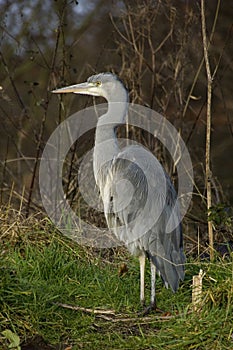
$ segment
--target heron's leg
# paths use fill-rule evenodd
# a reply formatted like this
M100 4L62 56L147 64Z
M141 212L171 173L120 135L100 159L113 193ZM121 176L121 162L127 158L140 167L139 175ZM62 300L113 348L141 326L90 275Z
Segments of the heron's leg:
M155 291L156 279L156 266L152 263L154 262L150 261L151 273L151 298L150 303L151 309L156 309L156 295Z
M144 254L139 256L140 270L140 301L143 307L145 304L145 297L144 290L145 274L145 256Z
M151 260L150 259L151 275L151 294L150 305L144 309L142 313L141 313L143 316L148 314L149 313L153 310L157 310L156 305L155 287L156 277L156 268L154 264L153 264Z

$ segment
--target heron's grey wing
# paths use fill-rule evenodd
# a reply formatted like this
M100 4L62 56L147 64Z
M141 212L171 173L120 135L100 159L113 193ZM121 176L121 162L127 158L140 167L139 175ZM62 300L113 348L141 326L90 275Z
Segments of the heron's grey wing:
M164 206L166 193L166 180L164 172L161 165L153 155L141 146L134 145L126 147L122 152L120 152L108 168L108 172L103 185L102 198L103 198L105 215L108 225L114 232L116 236L130 248L129 243L136 242L145 235L158 219ZM144 248L137 247L135 249L139 250ZM130 251L136 255L136 251ZM154 191L155 187L158 190Z
M179 284L179 280L183 280L185 272L184 270L185 256L183 250L183 242L182 229L180 221L180 215L179 206L175 205L177 200L177 195L174 187L168 175L165 172L166 182L166 197L164 206L161 214L159 218L148 234L144 241L144 246L150 258L156 266L166 286L166 287L170 286L173 291L177 291ZM167 224L169 220L173 228L171 231L167 231ZM154 194L157 190L155 187Z
M134 145L127 147L115 158L110 167L104 188L104 194L103 198L104 202L105 214L108 225L119 239L125 243L132 254L139 254L142 250L149 256L156 266L166 286L169 284L174 291L178 289L179 280L184 278L184 267L185 257L183 251L181 224L177 225L179 221L179 209L174 207L176 200L176 192L169 178L156 158L143 147ZM169 219L174 221L173 225L174 229L168 233L166 229Z
M166 286L166 287L170 286L173 291L177 291L179 284L179 280L183 280L185 272L184 270L185 256L183 250L183 241L181 223L177 227L175 221L174 228L171 232L166 232L165 229L168 221L171 217L171 214L174 208L174 204L176 200L176 192L169 178L168 177L167 188L166 204L161 216L158 221L153 227L148 236L148 243L146 248L150 258L156 266ZM173 213L173 220L177 221L176 217L179 213L176 208L177 212Z
M113 230L118 239L122 241L126 244L132 240L132 228L134 220L138 217L142 208L144 207L148 191L147 181L146 183L145 177L141 169L134 163L126 159L119 158L115 158L107 177L105 185L103 198L105 215L109 228Z

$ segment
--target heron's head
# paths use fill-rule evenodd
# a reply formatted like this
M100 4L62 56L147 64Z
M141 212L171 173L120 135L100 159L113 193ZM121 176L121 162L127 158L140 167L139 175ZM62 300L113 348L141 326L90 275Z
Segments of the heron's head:
M105 98L110 101L114 101L121 102L124 94L127 95L127 91L124 86L120 79L114 74L110 73L99 73L101 74L93 75L88 78L86 82L74 85L69 86L51 91L54 93L68 93L72 92L72 93L89 95L94 96L100 96Z

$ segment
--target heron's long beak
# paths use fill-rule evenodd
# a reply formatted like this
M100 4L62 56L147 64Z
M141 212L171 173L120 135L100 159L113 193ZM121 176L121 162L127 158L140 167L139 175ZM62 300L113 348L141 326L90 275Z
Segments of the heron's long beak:
M52 91L52 93L69 93L86 94L91 94L91 88L92 86L87 82L83 82L85 83L82 83L65 87L64 88L60 88Z

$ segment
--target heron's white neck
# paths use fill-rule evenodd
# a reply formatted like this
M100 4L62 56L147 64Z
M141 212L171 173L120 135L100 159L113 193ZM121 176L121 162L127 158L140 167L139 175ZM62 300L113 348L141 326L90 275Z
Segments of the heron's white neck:
M108 99L108 109L107 113L101 116L98 120L96 129L95 142L94 153L93 158L94 168L94 172L96 180L99 179L98 172L106 162L111 161L120 151L116 135L116 127L121 124L125 122L126 118L126 114L128 109L128 95L125 89L121 88L119 92L119 88L116 95Z

